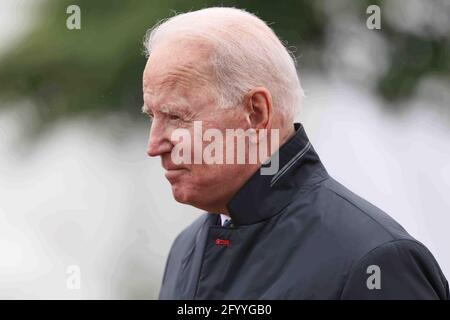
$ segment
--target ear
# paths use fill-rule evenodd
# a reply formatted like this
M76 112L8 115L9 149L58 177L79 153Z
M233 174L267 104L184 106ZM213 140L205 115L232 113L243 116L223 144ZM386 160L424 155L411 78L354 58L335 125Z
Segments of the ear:
M270 93L266 88L262 87L258 87L251 90L246 96L245 102L248 115L248 121L251 128L256 129L265 129L270 130L272 126L273 111L272 100Z

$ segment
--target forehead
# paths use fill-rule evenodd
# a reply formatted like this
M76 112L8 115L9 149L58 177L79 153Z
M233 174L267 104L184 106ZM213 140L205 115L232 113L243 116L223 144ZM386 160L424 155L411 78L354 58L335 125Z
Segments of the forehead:
M181 41L181 42L163 44L158 46L156 50L150 55L145 68L143 76L143 91L145 100L158 100L168 95L172 95L171 99L187 97L190 95L199 95L206 94L213 86L214 82L213 69L210 60L212 50L211 46L201 43Z

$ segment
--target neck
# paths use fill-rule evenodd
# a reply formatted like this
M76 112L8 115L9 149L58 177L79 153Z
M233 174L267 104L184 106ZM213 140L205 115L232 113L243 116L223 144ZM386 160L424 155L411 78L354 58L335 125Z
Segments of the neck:
M291 123L291 125L284 129L283 132L282 137L280 139L280 146L286 142L288 140L295 134L295 130L293 125Z
M280 129L280 141L279 145L280 147L293 136L295 135L295 130L294 125L290 125L282 129ZM249 170L247 174L242 175L247 177L238 188L237 190L239 190L247 181L254 173L260 169L260 166L256 165L250 172ZM230 214L227 208L226 204L223 205L210 212L215 212L219 214L223 214L229 216L230 216ZM273 150L272 154L277 151L278 150ZM228 199L227 204L230 199Z

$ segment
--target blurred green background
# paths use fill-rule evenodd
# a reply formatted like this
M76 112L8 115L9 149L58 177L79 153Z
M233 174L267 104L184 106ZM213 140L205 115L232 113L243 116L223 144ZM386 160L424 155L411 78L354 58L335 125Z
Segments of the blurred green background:
M223 5L244 8L255 13L268 22L299 58L299 69L316 69L326 72L330 63L326 46L336 31L333 23L338 20L353 20L364 29L367 17L366 8L371 4L378 4L383 8L386 1L298 1L290 0L277 3L268 0L216 1L144 1L140 0L116 1L65 0L61 1L44 1L35 13L39 16L30 32L0 60L0 99L8 101L29 97L37 107L38 115L32 128L34 133L38 132L54 120L86 114L93 117L101 117L106 113L128 112L132 117L139 117L139 106L141 102L141 74L146 61L143 55L142 41L146 30L160 20L178 12L198 9L207 6ZM409 30L382 16L382 30L375 30L389 49L385 68L378 74L371 85L378 95L389 102L390 108L399 108L398 102L410 98L422 79L431 75L438 76L444 81L450 81L450 33L427 25L419 26L421 30ZM81 7L81 30L69 30L65 27L68 16L66 9L71 3ZM448 13L448 1L434 1L433 10Z

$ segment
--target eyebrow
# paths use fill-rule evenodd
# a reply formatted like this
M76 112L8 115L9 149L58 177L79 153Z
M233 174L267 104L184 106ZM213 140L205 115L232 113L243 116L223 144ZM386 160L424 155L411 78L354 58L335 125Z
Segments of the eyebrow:
M160 113L167 114L187 115L189 115L192 113L187 109L174 104L169 104L161 107L159 111ZM149 107L144 103L141 109L141 112L145 114L150 114L150 110L151 108ZM171 108L173 109L168 109Z
M146 106L145 101L143 105L142 104L141 112L145 114L148 114L149 116L151 109L147 104Z

